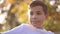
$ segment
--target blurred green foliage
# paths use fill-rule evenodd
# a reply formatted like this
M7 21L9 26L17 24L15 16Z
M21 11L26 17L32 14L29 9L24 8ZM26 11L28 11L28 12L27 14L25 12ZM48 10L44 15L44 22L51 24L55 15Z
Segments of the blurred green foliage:
M4 25L5 29L6 30L0 29L1 33L3 31L9 30L23 23L29 23L28 18L28 12L27 14L28 10L28 7L29 3L33 0L17 0L19 1L15 0L8 0L6 5L4 4L2 5L6 6L9 2L11 5L14 5L14 7L11 7L11 9L9 13L7 23L3 24L2 24L0 28L2 28ZM56 10L57 6L53 5L52 7L49 3L50 2L46 2L45 0L43 2L47 5L49 9L48 12L48 19L44 22L43 27L44 28L48 30L55 31L60 31L60 12L57 12ZM12 15L13 13L14 17ZM18 9L17 7L18 5ZM16 17L15 15L16 13ZM15 3L16 3L16 4L15 5ZM13 18L14 18L14 19L13 20ZM2 27L2 25L3 25L3 26Z

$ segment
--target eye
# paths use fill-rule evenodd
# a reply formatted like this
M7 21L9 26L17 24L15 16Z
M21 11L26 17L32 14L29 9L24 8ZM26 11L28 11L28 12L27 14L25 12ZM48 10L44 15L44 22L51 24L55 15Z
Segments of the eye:
M38 14L36 15L41 15L41 12L39 11L35 12Z
M31 10L30 15L33 15L33 12Z

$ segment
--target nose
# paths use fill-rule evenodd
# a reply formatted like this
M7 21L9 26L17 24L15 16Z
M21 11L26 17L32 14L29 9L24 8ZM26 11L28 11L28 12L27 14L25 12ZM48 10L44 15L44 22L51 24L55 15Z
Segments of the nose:
M38 17L36 15L32 15L32 19L36 19Z

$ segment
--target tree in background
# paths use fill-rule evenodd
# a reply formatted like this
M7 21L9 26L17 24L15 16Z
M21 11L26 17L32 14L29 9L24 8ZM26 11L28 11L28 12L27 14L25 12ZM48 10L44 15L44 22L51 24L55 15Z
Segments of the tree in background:
M43 25L44 28L48 30L55 31L53 32L60 31L60 11L57 11L58 5L57 3L53 5L50 5L50 1L46 3L47 2L45 2L47 5L49 9L48 14L49 16L45 23Z
M28 10L28 5L30 1L32 1L32 0L8 0L2 5L3 7L7 7L10 6L9 10L4 10L4 11L9 11L7 12L9 14L7 15L6 22L4 25L5 30L9 30L21 24L21 23L27 23L28 22L28 13L27 13L27 10ZM1 26L1 27L3 27ZM3 5L4 5L4 6ZM6 9L6 8L5 8ZM3 31L2 32L3 32Z

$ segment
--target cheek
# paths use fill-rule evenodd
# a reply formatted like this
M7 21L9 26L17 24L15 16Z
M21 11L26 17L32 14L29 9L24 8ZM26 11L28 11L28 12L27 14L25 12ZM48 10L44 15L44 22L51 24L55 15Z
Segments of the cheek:
M30 16L30 23L32 19Z
M43 22L46 18L43 14L42 16L40 16L38 17L39 21Z

